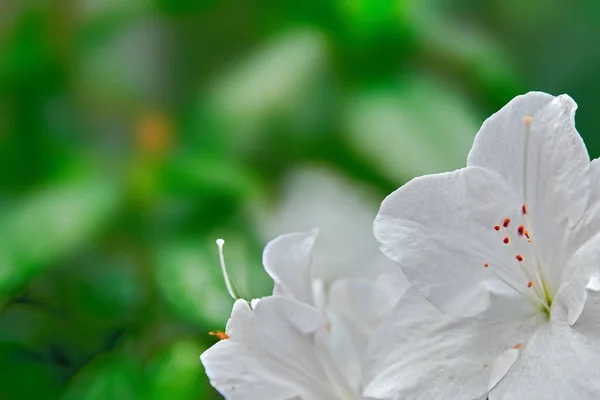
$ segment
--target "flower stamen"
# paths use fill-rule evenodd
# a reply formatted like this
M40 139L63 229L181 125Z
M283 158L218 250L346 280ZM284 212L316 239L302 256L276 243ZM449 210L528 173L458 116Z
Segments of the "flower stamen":
M238 293L235 287L228 274L225 263L224 258L223 248L224 244L224 240L220 238L216 240L216 244L218 248L219 259L222 272L225 282L227 290L230 296L235 300L237 300L241 298Z
M220 331L215 331L207 333L212 336L216 336L219 340L224 340L229 339L229 335L227 333Z
M511 236L502 234L501 238L502 242L506 245L509 252L516 251L513 253L517 262L518 268L511 267L510 264L501 263L497 265L490 266L486 260L483 265L510 287L536 304L548 315L551 304L550 296L548 295L540 265L537 259L537 255L534 248L523 247L523 242L511 240ZM529 243L531 242L530 235L527 229L529 216L524 214L524 221L517 226L516 231L519 237L523 237ZM503 228L508 228L512 220L509 218L501 218L501 225L495 225L494 230L499 231ZM533 255L528 252L533 250ZM526 290L533 287L533 290Z

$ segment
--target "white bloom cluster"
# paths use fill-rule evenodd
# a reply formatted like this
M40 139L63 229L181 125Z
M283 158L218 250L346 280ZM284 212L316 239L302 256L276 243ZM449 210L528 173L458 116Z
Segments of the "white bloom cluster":
M266 245L263 265L275 283L273 295L249 302L237 299L221 341L200 356L212 384L229 400L462 399L600 399L600 162L591 159L574 125L575 102L569 97L534 92L516 98L485 122L476 137L465 168L450 172L418 177L385 198L374 223L374 233L383 253L397 264L396 271L324 281L313 272L312 251L318 231L283 235Z

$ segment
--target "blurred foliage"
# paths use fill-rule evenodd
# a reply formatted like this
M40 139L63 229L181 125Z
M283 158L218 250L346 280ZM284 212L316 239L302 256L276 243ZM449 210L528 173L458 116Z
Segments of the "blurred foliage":
M598 3L583 0L567 7L557 1L387 0L294 1L188 0L25 0L0 2L0 257L0 399L215 399L219 396L209 385L197 356L215 341L208 331L223 329L231 307L220 273L214 239L225 236L227 258L239 289L248 298L269 294L271 284L260 267L260 253L265 241L253 210L275 210L288 172L301 165L321 165L383 196L415 175L461 167L480 122L517 94L533 89L572 95L583 106L576 119L592 155L600 154L600 137L591 134L600 128L593 110L599 108L597 68L600 52L596 44Z

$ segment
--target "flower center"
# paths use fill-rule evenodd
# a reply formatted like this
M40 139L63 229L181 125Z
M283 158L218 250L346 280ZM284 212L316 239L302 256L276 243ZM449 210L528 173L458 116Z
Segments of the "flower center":
M514 221L509 217L503 217L499 224L492 227L497 231L507 256L513 260L509 263L505 263L506 257L502 257L500 263L491 265L488 261L484 263L484 267L488 268L499 278L512 288L535 303L549 318L553 300L552 295L547 284L548 280L541 265L531 223L530 212L527 205L529 182L528 166L529 162L529 146L531 126L533 120L533 116L525 116L523 120L525 126L524 139L522 191L524 203L520 208L511 213Z
M527 207L525 203L520 210L517 223L507 217L503 218L498 225L492 227L498 234L498 240L502 248L498 260L486 262L482 265L510 287L539 306L542 311L549 316L552 303L552 297L548 289L547 282L542 266L538 260L533 236L529 222ZM506 262L507 258L511 261Z
M512 222L511 218L503 218L500 224L494 226L494 230L498 233L498 239L503 247L502 252L506 255L496 262L485 262L483 266L516 291L534 303L549 317L552 306L552 299L546 283L548 281L544 275L544 270L538 260L534 243L534 238L530 230L527 205L523 204L520 211L521 217L517 223ZM512 260L506 263L507 256Z

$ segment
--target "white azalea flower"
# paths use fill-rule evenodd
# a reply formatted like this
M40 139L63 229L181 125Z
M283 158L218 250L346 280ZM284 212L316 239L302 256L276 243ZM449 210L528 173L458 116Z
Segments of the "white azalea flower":
M440 310L437 322L423 302L423 313L396 311L372 348L372 358L379 361L366 393L383 398L427 398L432 392L439 398L475 398L485 396L488 390L491 399L600 399L600 234L599 161L590 161L585 147L574 126L575 102L566 95L555 97L542 93L531 93L516 98L485 122L476 138L465 168L452 172L416 178L389 196L383 203L375 222L374 231L384 253L401 265L406 275L426 298ZM400 378L395 381L384 378L395 374Z
M272 296L253 301L250 306L245 300L237 299L225 332L219 334L221 341L202 354L201 360L213 385L228 399L259 400L269 399L278 400L339 400L362 399L363 379L362 361L367 344L383 316L390 311L397 297L383 291L377 281L354 279L335 282L331 288L324 287L321 280L312 279L311 268L312 249L318 233L314 230L306 233L282 235L268 244L264 250L263 264L275 283ZM226 277L230 291L234 297L238 296Z

